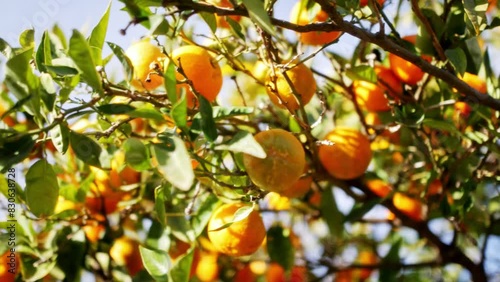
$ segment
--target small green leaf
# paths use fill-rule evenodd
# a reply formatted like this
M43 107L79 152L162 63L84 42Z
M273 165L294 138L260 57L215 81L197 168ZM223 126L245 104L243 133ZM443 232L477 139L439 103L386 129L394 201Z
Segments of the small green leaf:
M332 189L327 189L322 193L321 200L320 209L325 220L330 230L331 234L338 238L342 237L343 232L344 228L344 215L340 211L337 206Z
M271 262L276 262L282 266L286 271L290 271L294 265L295 259L295 250L292 244L290 236L291 236L290 230L284 228L280 225L273 225L267 232L267 249Z
M149 32L150 35L167 35L170 28L168 21L166 20L164 15L159 14L156 14L149 16L149 21L150 25Z
M129 166L138 171L142 171L150 169L150 164L149 160L150 160L149 152L147 148L142 141L136 138L128 138L123 144L123 148L125 151L125 161Z
M167 92L167 95L172 104L176 103L178 98L176 84L177 84L176 77L176 65L170 59L164 68L164 82L165 88Z
M51 50L51 46L50 37L47 31L45 31L42 36L42 38L37 50L36 55L36 63L38 70L42 72L46 72L47 70L45 66L51 64L52 59Z
M26 192L27 204L31 212L38 217L45 217L53 214L56 205L58 200L59 192L59 187L56 174L51 165L47 161L42 159L37 162L32 166L31 166L26 175Z
M243 0L243 4L247 9L249 13L251 19L257 23L262 29L271 35L275 35L276 34L274 28L272 24L269 16L266 11L264 7L264 2L260 1L250 0Z
M40 73L40 82L42 87L41 90L41 98L45 105L48 110L51 111L54 109L54 106L56 98L56 92L55 83L51 76L50 75L46 73L42 73L41 75Z
M454 49L449 49L445 50L445 54L448 59L449 59L451 63L460 75L464 74L467 68L467 60L465 52L460 48L452 48Z
M78 68L73 61L69 58L56 58L58 59L53 59L50 64L46 64L46 69L55 73L60 76L73 76L78 74L79 73Z
M460 132L451 121L441 120L427 118L422 121L423 125L427 126L434 129L437 129L441 131L446 131L455 134L460 134Z
M164 144L153 144L152 151L158 162L160 171L162 172L167 181L171 183L176 187L184 191L186 191L190 189L194 181L194 173L191 164L191 159L183 141L178 136L172 136L172 143L174 147L173 150L168 150Z
M155 197L155 206L156 216L159 222L165 227L167 223L166 212L165 202L164 187L160 186L155 189L154 193Z
M186 129L187 127L187 106L186 95L182 95L182 96L173 106L170 114L175 123L178 127L182 129Z
M383 259L381 263L394 264L398 264L400 261L399 252L402 244L402 240L398 237L394 243L393 241L391 248L387 254ZM392 268L381 268L380 271L379 277L379 281L383 281L394 282L399 281L398 276L399 270Z
M4 141L0 147L0 171L3 173L9 168L25 159L31 152L35 145L35 140L29 135L25 135L18 138L14 138L10 139L6 142Z
M122 104L116 103L118 104L108 104L102 105L97 107L98 111L102 113L102 114L115 115L128 114L136 110L136 108L130 105L126 104Z
M26 29L28 30L24 30L20 35L19 40L20 45L24 48L30 48L34 47L34 34L35 34L33 29Z
M462 0L464 7L465 13L469 24L467 25L470 32L474 35L479 35L481 31L485 29L487 26L486 9L487 11L488 4L486 0L480 2L482 3L477 5L475 0Z
M174 265L170 272L170 276L172 280L172 281L181 282L188 282L190 277L190 272L192 265L193 261L194 249L190 249L187 254L181 257Z
M215 147L215 150L226 150L234 152L239 152L243 153L259 158L266 158L266 153L258 142L254 138L252 134L246 131L240 131L232 138L225 144L220 144Z
M367 81L373 83L377 83L377 77L375 72L373 68L367 65L360 65L352 68L347 69L346 72L347 76L352 80L360 80Z
M215 33L217 29L217 25L215 15L211 13L205 12L200 12L199 14L207 24L212 32L213 33Z
M107 42L108 45L111 49L114 54L118 59L123 67L124 68L126 77L125 78L127 81L131 81L133 77L133 66L129 58L125 55L125 51L119 46L113 43L109 42Z
M396 119L396 121L402 124L410 127L414 127L419 125L424 120L425 116L425 112L422 106L418 104L406 104L399 107L394 107L394 112Z
M229 17L226 20L229 25L234 33L242 40L245 41L246 39L245 34L244 36L243 31L241 25L236 21Z
M108 26L110 10L111 6L111 0L107 7L105 12L101 18L98 24L94 27L88 40L93 60L96 65L102 66L102 50L105 39Z
M150 275L157 281L167 281L167 276L172 264L168 255L166 252L155 250L144 248L146 247L139 246L141 257L145 268Z
M0 38L0 52L8 59L10 59L14 54L14 52L12 48L4 39Z
M92 57L89 45L82 34L77 30L73 30L73 33L70 39L69 49L68 53L80 70L82 77L86 83L90 86L97 92L101 94L104 92L103 89L100 76L97 72L95 63Z
M214 119L222 119L235 116L248 115L252 114L254 112L254 108L252 107L224 107L217 106L213 107L213 115Z
M202 96L200 95L199 99L201 119L201 128L207 140L211 142L214 142L218 135L216 126L215 122L213 118L213 110L208 100L207 100Z
M214 229L210 230L208 230L209 232L218 231L227 228L233 224L234 223L242 220L248 217L254 209L253 205L246 205L242 207L241 207L234 213L233 218L232 220Z
M38 281L47 276L52 270L56 266L57 260L56 261L57 255L50 256L46 258L41 258L27 255L20 261L21 269L23 269L23 275L22 279L29 282L34 281Z
M71 146L74 151L77 158L81 160L85 163L89 165L94 166L101 168L104 166L101 163L101 159L105 158L105 152L98 143L86 135L71 131L70 134L70 142Z
M164 121L165 119L162 113L158 110L152 107L141 107L143 108L138 108L132 111L127 113L130 117L142 118L151 119L159 121Z

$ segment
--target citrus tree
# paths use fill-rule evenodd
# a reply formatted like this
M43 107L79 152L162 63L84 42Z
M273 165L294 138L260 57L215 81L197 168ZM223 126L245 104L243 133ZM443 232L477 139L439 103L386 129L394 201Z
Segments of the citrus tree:
M107 39L109 8L88 35L76 30L66 35L57 25L49 30L26 30L20 34L17 46L0 39L6 73L1 87L0 178L2 216L0 281L9 281L217 281L498 281L499 276L500 196L499 134L500 92L495 46L499 44L497 1L309 0L294 1L218 0L195 1L123 0L109 4L123 5L131 20L123 23L123 37L131 25L143 26L143 40L121 47ZM289 17L279 18L277 9L290 9Z

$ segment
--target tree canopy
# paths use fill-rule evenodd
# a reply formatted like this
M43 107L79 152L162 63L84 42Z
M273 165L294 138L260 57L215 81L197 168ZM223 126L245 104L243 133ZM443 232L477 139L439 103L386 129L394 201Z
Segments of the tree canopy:
M16 45L0 38L5 70L0 96L0 185L2 213L0 231L0 281L10 281L246 281L498 281L500 273L500 169L500 70L497 63L500 17L497 1L339 0L181 0L114 0L88 34L75 29L68 35L57 25L47 30L23 30ZM131 26L142 26L143 38L124 47L109 41L107 33L112 5L120 5L131 17L120 32L126 37Z

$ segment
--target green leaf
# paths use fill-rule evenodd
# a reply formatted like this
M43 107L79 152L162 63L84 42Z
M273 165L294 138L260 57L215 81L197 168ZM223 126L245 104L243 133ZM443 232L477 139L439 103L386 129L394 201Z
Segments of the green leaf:
M186 95L184 94L173 106L170 114L176 125L180 128L184 130L187 128L187 106Z
M46 72L47 70L46 65L50 65L52 60L50 36L49 37L48 31L45 31L42 36L42 38L37 50L36 55L36 63L38 70L42 72Z
M85 260L87 248L86 239L83 229L76 231L70 228L66 228L57 233L59 242L65 242L58 245L57 256L57 265L65 274L64 281L79 281L81 273L80 272L82 267L81 261ZM57 230L51 230L55 232Z
M218 205L219 201L217 197L211 192L204 200L196 211L194 216L191 217L191 224L196 238L201 234L208 223L209 219L210 219L213 212Z
M23 275L22 279L27 282L38 281L47 276L52 270L56 266L57 260L56 261L57 255L48 256L47 258L42 258L26 255L20 261L21 268L23 271Z
M176 77L176 65L170 59L164 68L164 83L166 91L167 91L167 95L172 104L176 103L178 98L176 84L177 84Z
M378 198L365 202L359 202L355 204L350 212L344 219L345 222L352 222L356 221L360 219L376 205L381 203L383 199Z
M160 186L155 189L154 193L155 197L155 206L156 216L159 222L165 227L167 223L166 213L165 202L164 187Z
M422 106L418 104L406 104L399 107L393 107L396 121L402 124L410 127L414 127L420 124L424 120L425 116L425 112Z
M34 46L34 34L35 34L33 29L26 29L28 30L24 30L20 35L19 40L21 47L26 48L33 48Z
M108 26L110 10L111 6L111 0L107 7L105 12L101 18L99 22L92 31L88 41L92 56L93 60L96 65L102 66L102 50L105 39Z
M460 135L461 133L460 132L451 121L441 120L427 118L422 121L423 125L427 126L434 129L438 129L440 131L446 131L455 134Z
M164 15L158 14L154 14L150 16L149 17L149 21L150 25L149 32L150 35L167 35L170 28L168 21L166 20Z
M105 152L98 143L86 135L71 131L70 134L70 142L71 146L74 151L77 158L81 160L85 163L89 165L101 168L103 167L102 161L106 156Z
M118 103L114 104L107 104L98 106L97 109L100 113L110 115L115 115L128 114L136 110L136 108L128 104L123 104Z
M479 35L481 31L487 27L487 23L486 12L488 4L486 0L482 0L478 1L474 0L462 0L467 18L469 24L467 25L470 32L474 35ZM481 2L477 5L476 2Z
M241 207L234 213L233 218L232 220L222 225L211 230L208 230L208 232L218 231L227 228L233 224L234 223L242 220L248 217L254 209L254 205L246 205Z
M125 51L119 46L113 43L109 42L107 42L108 45L111 49L114 54L118 59L123 67L125 71L125 80L127 81L131 81L133 77L133 66L129 59L125 54Z
M46 107L49 111L53 111L56 98L56 92L55 83L51 76L50 75L46 73L41 73L43 74L40 74L41 92L41 98L44 103Z
M217 29L217 27L216 18L214 14L206 12L200 12L199 14L207 24L212 32L213 33L215 33Z
M232 138L225 144L220 144L215 147L215 150L226 150L234 152L239 152L243 153L259 158L266 158L266 153L258 142L254 138L252 134L246 131L240 131Z
M31 152L35 145L35 140L29 135L25 135L18 138L9 138L7 142L2 140L0 144L0 171L3 173L9 168L25 159Z
M97 72L95 62L94 62L91 54L90 47L82 34L77 30L73 30L73 33L70 39L69 49L68 53L75 63L81 72L82 79L97 92L103 94L103 89L100 76Z
M242 40L245 41L246 39L245 34L244 36L243 31L241 25L236 21L229 17L228 16L226 20L229 25L234 33Z
M294 265L295 259L295 250L292 244L290 236L292 235L290 229L286 229L279 225L273 225L267 232L267 249L271 262L276 262L282 266L286 271L290 271Z
M188 282L190 277L190 272L192 265L193 261L194 249L190 249L187 254L181 257L174 265L170 272L170 276L172 280L172 281L179 282Z
M445 54L446 56L459 74L462 75L464 74L467 68L467 60L465 52L460 48L452 48L454 49L449 49L445 50Z
M183 141L178 136L172 136L172 143L174 147L172 151L163 144L153 144L153 153L158 162L160 171L162 172L167 181L171 183L176 187L184 191L189 190L193 184L194 180L194 173L191 164L191 159Z
M52 32L58 40L60 42L62 49L67 49L67 40L65 35L63 31L56 22L52 28Z
M377 77L375 72L373 68L367 65L360 65L347 69L346 72L347 76L352 80L360 80L367 81L373 83L377 83Z
M214 119L222 119L235 116L248 115L252 114L254 112L254 108L252 107L224 107L217 106L213 107L213 115Z
M12 48L4 39L0 38L0 52L8 59L9 59L15 54Z
M60 76L73 76L78 74L79 73L78 68L73 61L69 58L56 58L58 59L53 59L50 64L45 65L46 69L55 73Z
M208 100L202 96L201 95L197 98L199 98L200 109L201 119L201 128L207 140L211 142L214 142L218 135L216 126L215 122L213 118L213 110Z
M142 118L151 119L159 121L164 121L165 119L162 113L158 110L152 107L141 107L143 108L138 108L132 111L133 112L128 112L127 115L131 117Z
M395 242L393 242L391 247L389 251L385 257L383 258L381 263L394 264L398 264L400 260L399 253L402 244L402 240L398 237ZM387 267L385 267L380 269L379 280L379 281L383 281L394 282L399 281L398 276L399 270Z
M59 187L56 174L51 165L47 161L42 159L37 162L32 166L31 166L26 175L26 192L27 204L31 212L36 216L40 218L52 215L58 200L59 192Z
M172 262L171 262L169 257L166 252L144 248L146 247L139 246L141 257L145 268L150 275L157 281L167 281L168 273L171 267Z
M125 161L129 166L138 171L142 171L150 169L150 159L149 152L147 148L142 141L136 138L129 138L124 142L122 146L125 151Z
M331 234L338 238L342 237L343 232L344 228L344 215L340 211L337 206L332 189L326 189L322 194L321 200L320 209L325 221L329 228Z
M262 29L271 35L276 35L275 31L272 24L269 16L266 11L264 7L264 2L260 1L250 0L243 0L243 4L247 9L249 13L251 19L257 23Z

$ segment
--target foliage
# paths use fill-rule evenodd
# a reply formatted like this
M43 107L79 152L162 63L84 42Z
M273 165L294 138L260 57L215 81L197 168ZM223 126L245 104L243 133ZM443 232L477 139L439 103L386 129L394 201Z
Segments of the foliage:
M278 276L308 281L352 279L390 281L408 280L417 281L454 280L470 276L471 281L485 281L499 277L500 268L485 268L499 259L498 254L486 255L500 236L500 125L500 80L492 51L498 44L499 13L496 1L367 1L300 0L295 9L302 9L300 20L275 18L276 7L286 1L221 0L201 1L120 0L112 5L123 5L131 20L122 31L125 37L130 24L143 25L146 40L159 47L153 63L134 63L142 57L129 58L125 47L107 41L110 7L88 36L77 30L65 36L57 26L50 30L25 30L19 37L19 46L12 46L0 38L0 50L6 59L0 104L0 188L3 207L12 197L16 203L16 250L18 263L16 281L79 281L83 271L92 273L100 281L205 281L212 274L222 281L234 281L234 277L251 276L254 281L264 281L272 269L280 268ZM258 172L265 183L267 173L287 178L288 153L297 156L296 150L270 152L253 136L270 128L291 132L305 151L304 178L311 176L310 187L296 199L273 193L254 184L246 172L245 157L261 159L285 153L281 166L278 161ZM257 210L266 223L267 238L254 254L238 257L221 253L210 243L207 226L212 214L223 203L247 203L222 230L229 232ZM184 66L174 50L190 45L198 45L196 53L201 53L214 70L200 69L194 59ZM218 64L224 77L222 91L215 100L206 76L220 75ZM349 127L356 137L337 139L326 135L336 127ZM160 88L146 90L133 79L140 72L142 81L155 78ZM411 19L415 42L404 38L404 19ZM323 39L338 31L323 45L301 40L301 34ZM14 170L25 180L23 185L13 183L7 174ZM314 79L293 74L298 68L311 69ZM353 52L347 56L335 48L347 41ZM333 158L325 149L340 148L342 159ZM358 148L365 135L369 138L371 153L364 142L362 153ZM8 224L2 224L0 237L9 238ZM366 105L372 99L383 106L376 109ZM112 78L117 69L125 74L120 80ZM313 89L313 97L302 99L302 93ZM208 33L200 36L191 29L200 27ZM34 32L44 34L35 42ZM112 247L126 240L126 247ZM8 251L2 243L0 254Z

